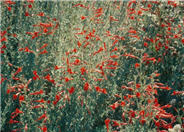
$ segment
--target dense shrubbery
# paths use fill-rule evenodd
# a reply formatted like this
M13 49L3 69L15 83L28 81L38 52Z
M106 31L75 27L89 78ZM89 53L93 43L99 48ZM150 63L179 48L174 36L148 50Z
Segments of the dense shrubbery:
M184 87L184 60L183 51L184 39L183 28L184 24L183 11L184 6L183 2L179 2L169 1L165 2L151 1L105 1L101 2L95 1L82 2L62 1L58 2L50 1L36 1L32 0L22 1L13 1L7 0L1 2L1 55L1 130L6 132L13 131L42 131L57 132L62 131L66 132L81 131L87 132L116 131L165 131L163 130L175 131L184 127L183 116L184 92L182 88Z

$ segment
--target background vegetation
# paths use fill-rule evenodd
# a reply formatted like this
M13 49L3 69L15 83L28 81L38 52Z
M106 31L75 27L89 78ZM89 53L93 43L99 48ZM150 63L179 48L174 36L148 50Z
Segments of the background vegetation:
M88 1L84 2L78 1L36 1L32 0L22 1L14 1L6 0L1 2L1 90L1 130L6 132L13 131L73 132L78 131L90 132L119 131L155 131L183 129L184 112L184 93L183 89L184 85L184 36L183 32L184 20L183 12L184 4L182 1L116 1Z

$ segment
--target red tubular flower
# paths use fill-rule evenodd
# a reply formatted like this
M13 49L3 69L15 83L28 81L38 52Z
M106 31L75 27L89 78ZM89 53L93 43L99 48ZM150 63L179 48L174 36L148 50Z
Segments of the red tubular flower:
M68 81L72 80L67 77L65 77L65 82L70 82Z
M184 45L184 37L181 41Z
M75 89L74 87L70 87L72 88L68 89L68 91L70 94L74 93Z
M42 54L48 53L48 51L47 50L43 50L43 51L39 53L39 55Z
M174 92L170 95L184 95L184 91L172 91Z
M112 16L109 17L111 21L118 21L120 20L116 19Z
M30 4L29 3L28 8L32 8L32 5Z
M117 42L118 44L118 40L115 40L112 45L111 47L113 47Z
M84 86L84 90L87 91L89 88L89 83L87 81Z
M137 63L135 64L135 68L137 68L141 65L138 63Z
M43 12L39 12L41 13L37 14L37 16L44 16L44 13Z
M126 102L122 101L121 100L121 105L123 108L126 104Z
M136 87L137 89L141 87L141 85L140 84L136 84Z
M33 71L34 76L35 75L33 78L35 81L37 78L40 79L37 73L37 71Z
M104 88L102 90L101 88L101 92L104 94L107 94L107 92L105 88Z
M171 88L167 86L165 87L158 87L158 88L166 90L171 90Z
M129 113L130 117L133 118L135 117L136 112L132 110L130 110Z
M24 97L25 96L21 95L19 97L19 102L22 103L20 102L24 101Z
M14 94L13 96L13 100L16 100L18 96L19 95Z
M109 57L114 58L116 59L120 57L117 55L113 55Z
M113 122L113 126L119 126L120 124L116 121L111 121Z
M20 66L14 74L14 76L18 74L18 73L22 71L22 68Z
M143 110L142 109L139 113L140 116L144 116L145 115L145 111Z
M93 55L97 55L96 54L101 52L102 50L103 52L103 48L101 46L98 51L94 52Z
M40 95L44 93L45 92L41 89L42 90L32 93L29 94L31 95Z
M140 10L136 13L139 15L143 14L142 13L142 11Z
M51 23L40 23L40 27L41 26L46 28L51 27L54 25Z
M54 84L55 84L55 80L51 79L50 74L49 74L43 78L45 79Z
M141 95L141 93L139 92L138 93L137 91L136 96L138 99Z
M24 52L33 53L35 52L31 51L28 47L25 47Z
M81 20L85 20L86 18L86 16L81 16Z
M81 75L85 75L84 74L86 71L85 67L83 67L79 70L81 71Z
M44 124L44 127L42 129L43 132L47 132L47 128Z
M15 118L18 114L22 114L23 112L24 111L20 111L17 107L14 113L13 111L11 114L11 119Z
M6 29L5 31L0 31L0 36L2 37L7 33Z
M25 16L29 16L29 13L27 12L25 12Z
M66 68L61 66L60 67L56 65L54 68L54 70L59 70L57 69Z
M116 102L113 104L109 106L114 110L120 105L118 104L120 103Z
M141 120L138 121L143 125L147 122L146 121L143 117Z
M136 30L130 30L127 32L135 34L137 33Z
M77 44L78 45L79 49L82 44L81 44L79 40Z
M99 90L101 90L99 86L95 86L96 91L99 92L101 91Z
M79 65L80 64L80 60L78 59L76 59L73 64L75 65Z
M148 43L146 42L144 42L144 47L148 47Z
M46 118L46 113L45 113L39 117L36 121L38 121L42 119Z
M43 46L39 48L40 50L48 46L48 44L44 44Z
M34 0L27 0L27 2L34 3Z
M34 100L33 102L43 103L47 102L43 99L39 99L41 100Z
M19 123L21 122L11 119L10 118L9 124Z
M84 48L85 48L91 43L87 42L86 43L83 47Z
M6 41L8 40L4 37L3 37L0 42Z
M42 108L44 108L44 105L34 105L36 106L32 106L31 109Z
M122 113L122 118L125 123L126 121L125 116L125 112Z
M139 59L138 57L131 54L124 54L121 56L127 56L132 58Z
M106 129L107 127L107 132L109 132L109 127L110 119L108 117L105 121Z
M68 68L67 71L69 74L74 74L74 71L73 73L71 68Z

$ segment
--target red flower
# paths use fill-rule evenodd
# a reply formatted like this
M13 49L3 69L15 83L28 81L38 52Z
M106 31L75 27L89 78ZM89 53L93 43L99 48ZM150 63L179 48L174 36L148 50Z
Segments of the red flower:
M33 71L34 76L35 75L33 78L35 81L37 78L40 79L37 73L37 71Z
M183 39L181 41L184 45L184 39Z
M18 73L22 71L22 68L20 66L14 74L14 76L18 74Z
M24 97L25 96L21 95L19 97L19 102L22 103L20 102L24 101Z
M116 55L113 55L109 57L113 58L118 58L120 56Z
M102 90L101 88L101 92L104 94L107 94L107 92L105 88L104 88Z
M20 111L17 107L14 113L13 111L11 114L11 119L13 119L17 116L19 115L17 114L22 114L23 112L24 111Z
M27 2L34 3L34 0L27 0Z
M86 18L86 16L81 16L81 20L85 20Z
M69 93L72 94L75 90L74 86L73 88L72 86L69 90L68 88Z
M27 12L25 12L25 16L29 16L29 13Z
M44 54L49 52L47 50L44 50L38 54Z
M44 127L42 129L43 132L47 132L47 128L44 124Z
M126 105L127 104L123 101L121 101L121 105L122 107Z
M111 121L113 122L113 126L119 126L120 124L116 121Z
M138 12L138 15L141 15L142 13L142 11L140 9Z
M75 65L79 65L80 61L79 59L76 59L73 64Z
M81 75L85 75L84 74L86 71L85 67L83 67L79 70L81 71Z
M89 88L89 83L87 81L84 86L84 90L87 91Z
M97 92L101 92L99 91L101 90L99 86L96 86L95 88Z
M141 85L140 84L136 84L136 87L137 89L141 87Z
M70 80L70 79L66 77L65 78L65 82L71 81Z
M44 13L42 12L41 11L40 13L36 15L40 16L44 16Z
M44 93L44 91L42 90L32 93L29 94L31 95L39 95L40 93L40 95Z
M7 6L8 10L11 11L11 7Z
M146 42L144 42L144 47L148 47L148 43Z
M136 113L134 112L136 111L130 110L129 113L130 117L133 118L134 118Z
M136 98L137 96L139 98L141 95L140 91L139 93L138 91L136 94Z
M21 122L11 119L10 118L9 124L19 123Z
M147 7L150 8L153 6L150 4L148 4Z
M145 112L144 110L141 110L139 113L140 116L144 116Z
M105 121L106 129L107 127L107 132L109 132L109 127L110 119L108 117Z
M17 99L17 95L15 93L13 96L13 100Z
M46 118L46 113L45 113L39 117L36 121L38 121L44 118Z
M30 4L27 6L30 8L32 8L32 5Z
M82 45L79 40L77 44L78 46L79 47Z
M43 99L39 99L41 100L35 100L32 102L44 103L45 103L45 100Z
M139 121L143 126L146 122L146 121L144 118Z
M127 32L135 34L137 33L136 30L130 30Z
M135 68L137 68L141 65L138 63L137 63L135 64Z
M116 102L113 104L109 106L114 110L120 105L118 104L120 103Z

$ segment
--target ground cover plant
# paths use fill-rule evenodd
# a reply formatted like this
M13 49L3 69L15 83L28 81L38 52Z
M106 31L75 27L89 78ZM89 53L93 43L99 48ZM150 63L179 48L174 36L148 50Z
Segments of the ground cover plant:
M3 0L1 3L1 27L0 31L1 71L1 131L6 132L72 132L122 132L126 131L145 132L180 132L184 130L184 31L184 2L180 1L150 1L142 0L138 1L134 0L126 1L41 1L27 0L23 1Z

